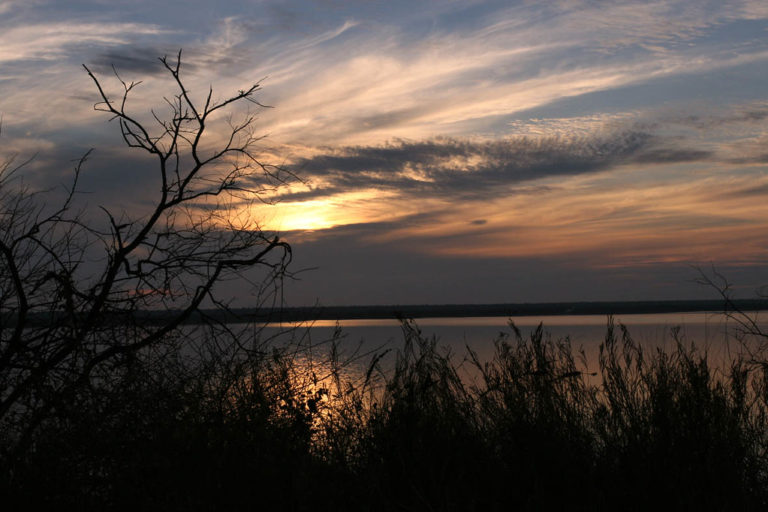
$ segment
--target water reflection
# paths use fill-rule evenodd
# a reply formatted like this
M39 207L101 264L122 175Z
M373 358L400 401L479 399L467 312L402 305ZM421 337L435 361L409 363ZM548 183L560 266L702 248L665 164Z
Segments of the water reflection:
M438 347L446 353L450 353L460 372L468 378L474 378L473 365L466 360L470 349L482 363L492 360L495 349L494 340L513 337L512 322L524 338L528 339L539 324L543 324L546 335L555 340L568 337L575 356L584 355L579 357L584 373L592 373L599 370L599 346L605 339L609 317L601 315L566 315L543 317L513 317L424 318L415 320L424 337L436 339ZM291 324L263 327L264 333L273 335L288 326L303 329L308 340L326 340L315 346L312 361L306 360L308 371L312 376L309 380L317 379L324 383L342 367L351 380L364 381L366 374L370 373L370 363L375 354L388 353L377 360L376 371L385 374L392 368L395 353L402 348L404 336L400 321L383 319L329 321L323 320L308 324ZM687 347L694 343L699 352L706 352L711 365L721 366L738 353L744 353L745 347L753 347L760 341L753 336L745 335L740 324L722 313L693 312L686 313L618 315L612 319L616 325L625 324L633 340L647 351L672 350L680 343ZM337 361L330 366L330 348L333 344L337 356L346 354L342 365ZM749 313L758 325L768 330L768 323L757 313Z
M547 327L596 326L605 327L607 323L607 315L554 315L552 316L476 317L435 318L422 318L416 319L416 323L422 327L442 326L447 327L470 327L491 326L506 327L511 320L517 326L535 327L542 323ZM613 316L615 323L622 323L628 326L651 325L686 325L720 323L727 317L721 312L685 312L681 313L643 314L626 314ZM338 324L343 328L374 327L396 327L400 325L400 321L395 319L351 319L338 321L332 320L318 320L312 323L312 327L320 328L327 327L334 327ZM759 311L751 314L758 315Z

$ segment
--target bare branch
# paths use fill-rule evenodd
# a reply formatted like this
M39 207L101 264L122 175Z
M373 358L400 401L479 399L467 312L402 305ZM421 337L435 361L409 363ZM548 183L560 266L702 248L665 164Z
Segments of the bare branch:
M259 137L254 136L255 116L248 111L235 122L231 113L242 102L263 107L253 96L260 88L259 81L221 101L215 101L213 87L209 87L200 110L181 77L181 50L174 59L160 58L172 81L174 92L162 98L168 112L152 109L139 115L129 112L131 99L142 81L127 81L113 68L110 80L115 80L120 92L112 99L100 77L83 65L99 96L93 110L109 114L109 121L116 120L125 146L153 156L160 183L151 210L144 218L101 205L100 221L74 211L79 177L91 151L76 162L71 183L58 206L52 208L38 201L38 195L15 185L16 171L30 161L15 165L11 159L0 166L0 287L0 318L11 318L13 329L0 328L0 425L12 412L27 418L25 437L63 400L92 383L92 377L100 368L121 364L125 357L156 346L179 333L182 325L206 303L226 309L226 301L217 296L216 284L235 277L247 269L262 269L266 282L278 282L285 274L292 255L290 246L274 234L235 226L228 216L243 200L260 201L260 191L284 184L284 176L294 177L282 168L261 163L253 152ZM141 326L138 318L146 311L165 311L162 323ZM203 137L216 125L219 114L228 122L228 132L219 137ZM246 187L245 180L263 185Z

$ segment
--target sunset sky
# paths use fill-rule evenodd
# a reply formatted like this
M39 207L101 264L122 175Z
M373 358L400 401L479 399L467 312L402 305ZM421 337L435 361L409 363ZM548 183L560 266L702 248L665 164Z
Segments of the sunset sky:
M197 1L0 1L0 151L35 157L28 179L38 187L60 187L70 176L71 162L92 146L96 150L83 172L81 187L93 196L87 204L123 205L129 211L148 198L152 174L145 161L123 148L118 127L93 109L96 91L80 64L106 76L113 64L127 80L143 80L133 108L146 109L170 90L157 58L183 49L183 74L193 93L205 94L210 84L221 97L261 80L260 102L274 107L258 112L261 160L288 167L304 180L280 191L277 206L253 207L264 228L278 231L293 244L299 280L287 284L285 299L289 305L534 302L714 298L712 291L695 284L695 266L715 267L735 284L736 293L747 298L768 281L768 3L764 1L421 1ZM233 284L231 296L246 306L254 290Z

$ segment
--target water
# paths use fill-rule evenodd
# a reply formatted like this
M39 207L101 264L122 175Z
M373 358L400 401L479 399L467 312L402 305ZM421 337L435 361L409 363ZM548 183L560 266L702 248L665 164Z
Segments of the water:
M572 347L585 352L589 371L596 369L599 345L605 339L608 317L604 315L580 315L574 316L435 318L418 319L416 323L426 337L437 337L439 346L462 358L470 347L483 361L492 355L495 340L504 335L511 335L510 321L514 322L525 338L542 323L545 331L555 339L569 337ZM694 313L624 314L613 317L616 327L621 323L626 325L633 339L647 349L675 347L673 332L677 331L677 338L687 344L694 342L697 348L707 351L711 360L721 360L740 347L738 340L743 338L743 330L737 321L721 313L698 312ZM337 323L342 337L340 347L348 354L358 354L360 361L373 352L402 347L404 338L400 324L397 320L376 319L372 320L343 320ZM317 321L310 325L298 325L296 332L320 347L326 341L332 339L338 327L335 321ZM767 333L768 327L765 314L749 313ZM262 334L275 335L284 327L266 326Z

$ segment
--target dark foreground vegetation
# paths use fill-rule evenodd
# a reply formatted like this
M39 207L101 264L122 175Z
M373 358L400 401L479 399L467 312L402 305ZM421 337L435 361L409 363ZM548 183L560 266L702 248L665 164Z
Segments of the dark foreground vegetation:
M199 328L185 339L167 340L162 349L137 353L130 363L104 372L89 385L63 400L27 440L14 435L13 422L4 424L1 494L5 503L24 508L35 504L84 510L259 510L271 507L282 510L651 510L672 508L692 510L758 510L767 506L768 367L742 352L716 370L706 354L678 340L674 350L646 352L623 327L610 324L600 352L599 376L585 375L582 361L567 339L553 340L540 328L525 340L512 325L509 335L499 338L491 361L478 361L470 351L464 359L443 353L434 339L426 339L413 322L403 322L404 344L397 354L367 356L365 365L347 362L334 343L310 353L305 341L273 348L261 343L244 352L211 330Z

